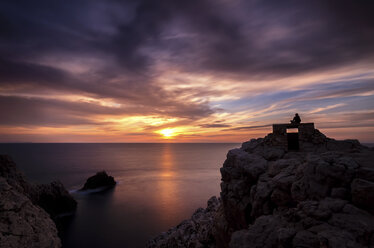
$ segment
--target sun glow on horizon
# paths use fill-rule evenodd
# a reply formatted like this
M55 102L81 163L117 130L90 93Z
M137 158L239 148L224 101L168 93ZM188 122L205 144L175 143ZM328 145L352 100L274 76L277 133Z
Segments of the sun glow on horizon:
M173 128L165 128L167 129L163 129L157 132L162 135L163 135L164 138L172 138L177 135L176 130Z

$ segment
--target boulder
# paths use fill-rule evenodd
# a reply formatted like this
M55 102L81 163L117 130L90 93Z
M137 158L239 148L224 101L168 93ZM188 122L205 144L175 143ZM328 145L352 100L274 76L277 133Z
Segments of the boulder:
M115 186L116 184L113 177L112 176L108 176L106 172L104 171L100 171L102 172L98 172L93 176L89 177L81 190L89 190L101 188L110 188Z

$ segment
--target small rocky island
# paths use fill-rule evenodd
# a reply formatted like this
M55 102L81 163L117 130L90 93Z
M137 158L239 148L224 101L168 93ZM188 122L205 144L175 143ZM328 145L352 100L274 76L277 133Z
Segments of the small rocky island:
M273 132L264 138L254 139L242 144L241 148L230 150L221 170L222 177L220 198L214 197L208 200L207 208L197 209L190 219L184 221L177 226L149 241L147 247L229 247L236 248L299 247L313 248L317 247L346 248L374 247L374 150L361 145L357 140L338 141L327 137L316 129L313 123L297 124L273 124Z
M97 172L94 176L89 177L81 190L90 190L101 189L103 190L111 188L115 186L117 184L112 176L108 176L106 172L104 171L99 171L101 172Z
M41 247L56 248L61 247L61 241L58 235L58 230L55 225L59 223L59 215L74 212L77 206L77 203L60 182L53 182L49 184L33 184L26 181L24 177L17 169L15 164L9 156L0 155L0 247L14 248L27 247Z

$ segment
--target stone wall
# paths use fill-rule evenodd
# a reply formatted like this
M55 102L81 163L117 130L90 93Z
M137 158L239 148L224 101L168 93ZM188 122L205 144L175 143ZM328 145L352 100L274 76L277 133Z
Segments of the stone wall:
M315 134L316 130L314 127L314 123L310 123L292 124L289 123L285 124L273 124L273 132L274 140L275 138L278 142L277 146L278 145L284 148L285 149L287 149L288 145L287 136L287 129L296 128L298 129L299 142L300 151L302 151L304 147L304 146L300 145L304 142L310 142Z

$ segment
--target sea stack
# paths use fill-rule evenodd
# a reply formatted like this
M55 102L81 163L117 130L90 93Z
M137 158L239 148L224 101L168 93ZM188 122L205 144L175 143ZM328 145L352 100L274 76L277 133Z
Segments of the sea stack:
M327 137L316 129L313 123L291 126L287 124L277 124L273 126L273 132L265 137L251 140L242 144L241 148L230 150L221 170L222 177L220 198L212 197L209 201L206 209L197 209L190 219L149 241L148 247L251 247L255 248L278 247L331 247L335 248L348 247L374 247L374 150L362 145L356 140L338 141ZM288 128L292 128L297 132L289 132Z
M97 189L101 188L106 189L113 187L117 184L116 183L113 177L108 175L105 171L99 171L101 172L97 172L94 176L89 177L81 190L90 190Z

